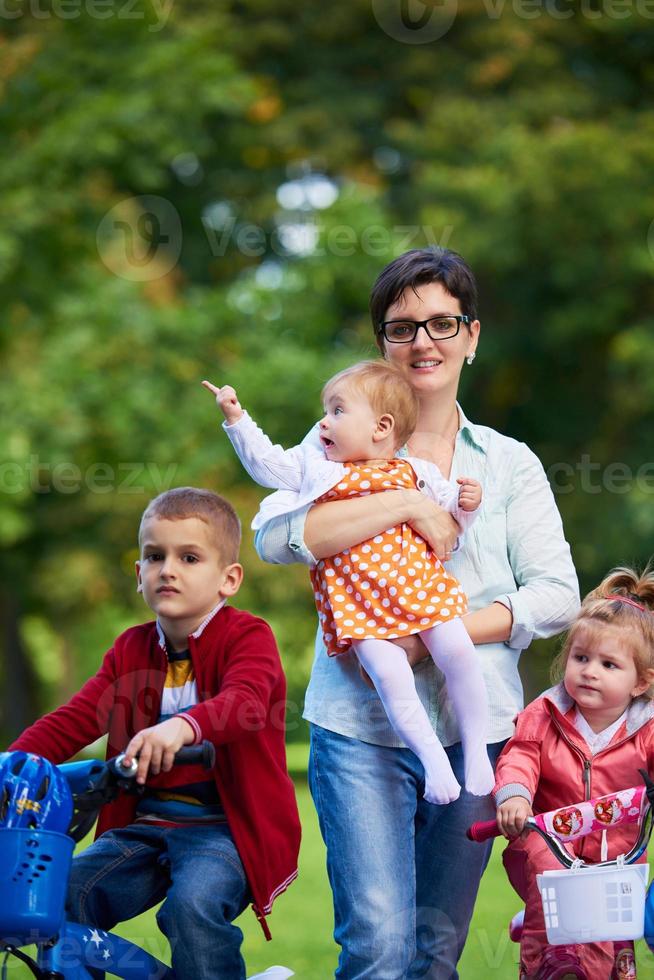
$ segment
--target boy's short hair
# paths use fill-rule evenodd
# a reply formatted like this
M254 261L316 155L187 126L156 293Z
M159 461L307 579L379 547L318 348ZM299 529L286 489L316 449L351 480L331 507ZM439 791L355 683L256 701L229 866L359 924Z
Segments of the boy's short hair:
M376 341L383 353L384 341L379 329L386 316L387 311L400 297L405 290L436 282L441 284L447 293L458 300L462 313L473 320L477 319L477 287L474 275L466 261L457 252L438 246L431 246L426 248L409 250L391 262L382 270L372 288L369 307Z
M323 402L336 383L345 382L347 386L361 392L367 399L376 415L390 414L395 422L395 448L403 447L415 429L417 424L419 406L418 398L407 379L394 365L382 360L366 360L358 363L341 371L328 380L324 386L321 395Z
M241 527L239 519L232 505L223 497L211 491L192 487L177 487L161 493L148 504L142 516L139 528L139 547L142 543L142 534L145 521L156 517L169 520L196 518L206 523L213 532L214 539L222 559L226 565L238 561L241 536Z

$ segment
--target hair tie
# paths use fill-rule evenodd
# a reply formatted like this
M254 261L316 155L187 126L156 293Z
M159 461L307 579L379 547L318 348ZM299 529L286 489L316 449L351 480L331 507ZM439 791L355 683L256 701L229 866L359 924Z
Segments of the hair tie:
M612 600L619 601L629 605L643 612L649 611L645 606L639 603L628 597L621 595L615 594L611 594L605 597L606 601Z

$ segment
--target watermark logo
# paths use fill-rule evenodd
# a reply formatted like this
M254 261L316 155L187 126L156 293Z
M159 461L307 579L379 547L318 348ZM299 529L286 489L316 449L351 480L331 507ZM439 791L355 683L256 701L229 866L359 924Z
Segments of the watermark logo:
M202 221L210 251L213 257L223 257L230 247L235 247L240 253L249 257L261 257L271 252L282 257L290 255L319 257L326 255L349 257L360 253L374 257L384 257L393 252L400 254L410 248L431 245L447 247L455 228L446 224L441 230L428 225L396 225L389 228L382 225L371 225L358 229L350 225L341 224L330 227L323 232L313 219L283 223L270 232L261 226L250 223L241 223L230 213L219 226L203 215Z
M590 454L582 454L579 460L574 464L568 461L552 463L547 470L548 479L555 494L560 495L578 492L594 495L605 493L625 495L635 490L641 495L654 494L654 461L644 461L637 469L622 461L613 461L606 463L593 460Z
M654 3L650 0L483 0L483 5L489 18L493 20L499 20L507 10L520 19L527 21L548 17L553 20L565 21L576 17L591 21L596 21L603 18L610 20L623 20L631 18L652 19L654 15Z
M113 274L128 280L138 282L152 281L161 278L170 272L178 262L182 245L182 226L178 212L171 202L161 196L143 195L125 199L117 204L104 215L97 229L96 238L98 253L103 263Z
M83 469L71 460L61 460L55 463L40 459L39 454L32 454L23 462L13 461L0 461L0 494L12 495L29 493L70 495L81 492L97 494L143 494L152 490L159 493L172 487L179 465L173 462L162 467L154 461L134 462L124 461L114 465L103 462L94 462Z
M27 15L34 20L57 19L67 21L84 17L104 22L109 19L147 21L147 30L152 33L158 32L166 26L172 10L173 0L0 0L0 20L15 20Z
M372 8L375 19L384 32L393 39L406 44L427 44L442 38L449 30L453 24L458 12L458 0L372 0Z

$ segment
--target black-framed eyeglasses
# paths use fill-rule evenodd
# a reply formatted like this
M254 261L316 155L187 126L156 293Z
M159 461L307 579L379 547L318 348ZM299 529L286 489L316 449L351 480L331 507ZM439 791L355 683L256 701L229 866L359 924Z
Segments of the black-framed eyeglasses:
M377 332L382 334L388 343L406 343L413 342L420 328L424 328L428 336L434 341L452 338L458 334L462 323L468 325L472 322L468 315L440 315L421 321L402 319L384 321L378 328Z

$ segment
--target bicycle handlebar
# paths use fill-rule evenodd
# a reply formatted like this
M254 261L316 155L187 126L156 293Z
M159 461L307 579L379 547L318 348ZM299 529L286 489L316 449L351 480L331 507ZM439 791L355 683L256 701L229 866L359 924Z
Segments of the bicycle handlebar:
M89 832L101 807L115 799L120 789L132 791L136 788L135 778L138 766L135 759L127 769L123 764L124 753L104 762L93 760L82 762L64 763L58 767L68 780L73 794L75 812L68 830L69 836L78 842ZM210 741L203 741L200 745L184 747L175 754L174 764L198 764L208 769L213 768L215 761L215 747Z
M484 842L497 836L501 836L501 832L497 824L496 820L490 820L488 821L480 821L476 822L467 829L466 834L469 840L480 843Z
M185 747L179 750L175 757L175 764L199 764L208 769L214 768L215 762L215 747L212 742L206 740L198 745Z
M198 745L182 747L175 755L173 765L198 764L209 770L215 765L215 747L210 741L206 740ZM121 754L111 759L107 764L113 773L123 779L129 780L135 776L138 765L137 760L133 760L132 764L128 767L124 766L125 754Z
M554 810L528 817L524 825L525 830L536 831L542 837L552 852L563 866L570 867L576 859L563 845L597 831L604 831L616 826L635 824L639 825L638 839L624 859L625 863L633 863L643 854L651 835L653 827L650 793L652 788L648 781L645 786L630 788L590 800L560 807ZM474 823L466 832L469 840L482 842L502 834L494 820ZM599 863L612 865L613 860Z

